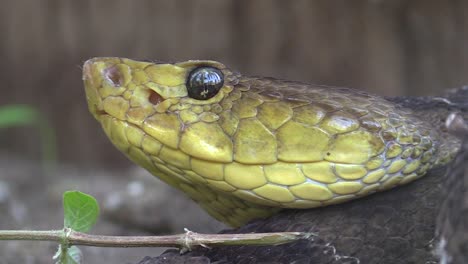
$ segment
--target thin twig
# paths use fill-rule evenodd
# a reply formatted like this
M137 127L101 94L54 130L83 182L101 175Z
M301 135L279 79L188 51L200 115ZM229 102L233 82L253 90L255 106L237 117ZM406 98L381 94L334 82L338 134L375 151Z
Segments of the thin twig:
M101 247L176 247L189 250L194 246L201 246L208 247L234 245L275 245L282 244L305 238L309 238L314 235L310 233L292 232L264 233L236 234L201 234L186 230L186 233L182 234L163 236L110 236L94 235L78 232L68 229L62 230L40 231L0 230L0 240L33 240L63 242L65 233L69 245L79 245Z

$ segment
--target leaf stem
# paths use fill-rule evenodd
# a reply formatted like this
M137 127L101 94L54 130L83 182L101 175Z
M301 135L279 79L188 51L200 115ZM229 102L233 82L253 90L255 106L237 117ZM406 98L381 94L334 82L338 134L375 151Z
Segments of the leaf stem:
M33 240L63 242L64 232L68 232L67 238L69 245L79 245L101 247L177 247L185 250L189 250L194 246L202 246L206 247L235 245L275 245L287 243L304 238L308 238L315 235L311 233L291 232L263 233L237 234L201 234L186 230L186 233L174 235L160 236L112 236L94 235L78 232L66 228L62 230L39 231L29 230L0 230L0 240Z

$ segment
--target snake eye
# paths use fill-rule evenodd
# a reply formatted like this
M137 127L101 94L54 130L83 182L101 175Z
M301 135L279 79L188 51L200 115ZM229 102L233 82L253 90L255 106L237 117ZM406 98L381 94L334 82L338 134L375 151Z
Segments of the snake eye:
M213 67L206 67L204 66L196 68L190 72L186 84L189 97L199 100L207 100L215 96L224 84L224 77L223 73L219 70Z

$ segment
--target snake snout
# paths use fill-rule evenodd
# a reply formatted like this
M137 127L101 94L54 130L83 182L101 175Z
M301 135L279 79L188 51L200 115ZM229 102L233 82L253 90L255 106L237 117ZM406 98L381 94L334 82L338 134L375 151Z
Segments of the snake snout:
M85 85L85 91L88 103L88 107L91 113L97 118L101 115L106 114L102 106L102 99L97 90L100 82L96 80L94 72L96 71L96 59L89 59L83 64L82 78Z
M83 81L88 82L92 81L92 69L93 59L90 59L85 62L83 66L83 73L82 78L83 76Z
M96 88L100 85L99 81L101 78L107 82L109 86L120 87L124 84L124 75L121 71L117 65L116 59L112 58L94 58L88 60L84 63L83 70L83 81L88 82L89 85ZM96 74L101 75L97 78Z

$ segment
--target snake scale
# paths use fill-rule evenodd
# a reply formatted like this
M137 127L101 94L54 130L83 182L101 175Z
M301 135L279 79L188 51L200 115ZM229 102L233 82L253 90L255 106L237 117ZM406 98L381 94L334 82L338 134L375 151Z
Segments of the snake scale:
M438 128L431 112L413 110L384 98L348 88L331 87L259 77L248 77L232 71L219 62L197 60L175 63L146 62L120 58L94 58L84 63L83 76L89 109L114 145L130 159L170 185L183 191L215 218L232 226L240 226L253 219L267 217L284 208L311 208L341 203L408 183L421 177L431 168L447 163L457 152L459 141Z

